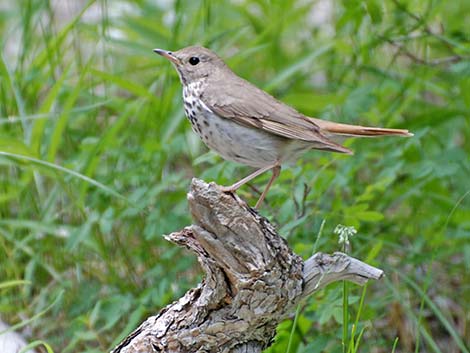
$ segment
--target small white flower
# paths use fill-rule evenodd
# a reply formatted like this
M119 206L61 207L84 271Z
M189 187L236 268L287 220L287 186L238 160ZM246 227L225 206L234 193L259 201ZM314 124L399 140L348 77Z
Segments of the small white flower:
M57 230L57 236L64 238L65 238L69 237L70 233L68 229L65 227L59 227Z
M353 236L357 233L357 230L352 226L348 227L341 224L339 224L335 227L334 232L335 234L339 235L339 238L338 243L341 244L350 245L349 238Z

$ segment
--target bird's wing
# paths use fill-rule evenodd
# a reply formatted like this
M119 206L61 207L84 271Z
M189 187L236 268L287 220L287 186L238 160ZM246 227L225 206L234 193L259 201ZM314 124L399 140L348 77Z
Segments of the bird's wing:
M274 134L288 138L312 142L312 148L322 149L337 152L352 153L350 150L330 140L323 135L318 125L311 119L304 116L292 108L284 104L257 87L233 74L228 77L223 77L211 82L206 82L201 98L205 105L215 113L223 118L232 119L243 125L258 128Z

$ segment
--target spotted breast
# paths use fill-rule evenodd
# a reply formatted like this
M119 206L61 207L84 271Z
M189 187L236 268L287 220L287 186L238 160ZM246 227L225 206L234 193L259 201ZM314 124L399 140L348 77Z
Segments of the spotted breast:
M282 137L266 133L262 130L258 130L244 126L230 119L224 118L219 116L209 109L201 99L201 91L204 84L204 80L199 80L185 85L183 89L184 110L186 115L190 121L194 132L197 133L202 140L209 148L214 150L225 159L255 167L263 167L271 164L280 159L279 151L285 139Z

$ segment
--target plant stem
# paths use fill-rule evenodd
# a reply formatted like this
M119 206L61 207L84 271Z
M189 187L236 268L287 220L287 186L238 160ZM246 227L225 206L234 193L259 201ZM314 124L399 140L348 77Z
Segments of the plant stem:
M348 311L348 294L349 296L348 289L348 285L347 281L343 281L343 328L342 341L343 353L346 353L347 349L348 335L348 316L349 318Z
M297 323L299 315L300 315L301 306L300 303L297 307L296 312L290 334L287 348L286 353L290 353L293 340L293 335L294 337L296 326L297 328Z
M346 280L344 280L343 283L343 326L342 341L343 353L347 353L348 331L348 317L349 319L348 310L348 297L349 295L348 290L349 292L348 284ZM347 245L345 241L343 244L343 252L346 253L348 249L347 250Z

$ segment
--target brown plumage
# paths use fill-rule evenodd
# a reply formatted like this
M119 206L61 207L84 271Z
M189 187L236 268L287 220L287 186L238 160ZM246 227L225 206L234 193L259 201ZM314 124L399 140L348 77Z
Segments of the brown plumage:
M242 185L267 170L273 170L273 176L258 201L256 207L262 202L270 186L279 174L281 164L296 160L307 150L315 149L352 154L352 151L334 141L335 136L356 136L360 137L387 136L413 136L406 130L357 126L338 123L307 117L236 75L214 52L202 47L195 46L185 48L173 53L155 48L155 52L171 61L177 70L183 86L183 96L186 114L191 122L193 129L209 148L213 149L226 159L258 168L255 172L229 187L225 187L225 191L235 191Z

